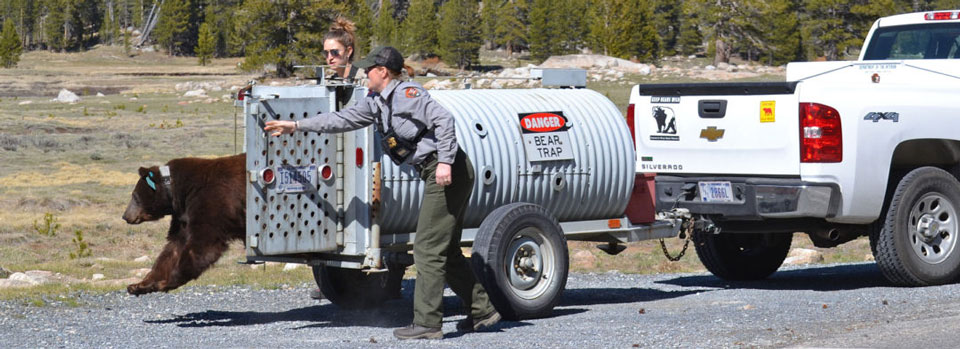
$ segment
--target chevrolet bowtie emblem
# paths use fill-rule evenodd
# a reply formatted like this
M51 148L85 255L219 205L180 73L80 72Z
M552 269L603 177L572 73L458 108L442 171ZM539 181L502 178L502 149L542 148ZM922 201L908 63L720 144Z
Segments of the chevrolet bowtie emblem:
M721 129L716 129L718 128L714 126L710 126L701 130L700 138L704 138L711 142L714 142L723 137L725 130Z

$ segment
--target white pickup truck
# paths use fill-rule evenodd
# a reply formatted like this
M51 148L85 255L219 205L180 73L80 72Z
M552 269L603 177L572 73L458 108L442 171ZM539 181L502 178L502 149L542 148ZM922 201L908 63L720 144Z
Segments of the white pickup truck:
M714 275L731 280L763 279L777 270L788 252L793 232L806 232L819 247L830 247L867 235L877 262L887 280L900 285L924 285L953 283L960 275L960 90L960 11L937 11L884 17L874 22L857 61L789 63L784 83L644 84L633 87L627 112L637 151L637 172L656 172L656 204L659 211L685 207L696 217L693 239L700 260Z

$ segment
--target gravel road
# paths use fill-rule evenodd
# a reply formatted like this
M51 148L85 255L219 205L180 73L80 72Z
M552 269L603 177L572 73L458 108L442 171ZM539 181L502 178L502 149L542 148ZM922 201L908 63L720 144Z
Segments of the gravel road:
M392 337L391 330L411 322L412 280L404 280L403 299L389 302L381 309L364 311L343 311L326 301L318 302L307 298L308 284L276 290L255 290L244 287L188 287L176 294L155 294L135 298L119 292L104 295L76 294L80 305L53 301L41 308L14 301L0 302L0 347L87 347L110 348L143 347L476 347L498 348L517 347L577 347L581 348L640 347L955 347L960 341L960 285L917 288L900 288L888 286L873 263L862 264L820 265L786 269L761 282L728 283L707 274L628 275L612 272L601 274L571 274L562 301L550 318L499 323L493 332L464 334L455 332L455 322L462 318L455 296L446 297L445 340L401 342Z

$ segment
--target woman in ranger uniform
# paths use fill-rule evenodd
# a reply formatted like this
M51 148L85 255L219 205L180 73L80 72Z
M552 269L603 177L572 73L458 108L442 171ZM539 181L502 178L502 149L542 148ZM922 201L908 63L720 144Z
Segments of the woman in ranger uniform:
M355 130L372 124L381 137L383 150L397 164L412 164L425 184L414 245L414 261L417 268L414 296L414 317L412 325L393 331L398 339L442 339L442 295L445 281L470 309L468 317L457 324L458 331L471 331L487 328L499 321L501 317L492 306L485 291L477 281L459 247L463 217L474 183L474 170L469 160L457 143L453 117L447 110L429 96L422 86L414 82L402 82L399 77L404 68L402 55L393 47L379 47L353 65L366 71L369 89L372 93L355 105L336 112L318 114L314 117L295 121L268 121L264 129L276 136L301 131L332 133Z

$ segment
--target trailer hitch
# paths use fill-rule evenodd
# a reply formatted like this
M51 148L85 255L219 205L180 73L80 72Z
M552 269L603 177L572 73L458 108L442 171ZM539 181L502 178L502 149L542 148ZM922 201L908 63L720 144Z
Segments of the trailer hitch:
M672 256L667 249L664 239L659 240L662 252L667 259L674 262L679 261L685 254L688 248L692 238L695 222L688 209L680 208L674 208L670 211L661 213L665 218L679 220L681 225L678 236L678 238L685 240L682 249L676 256Z

